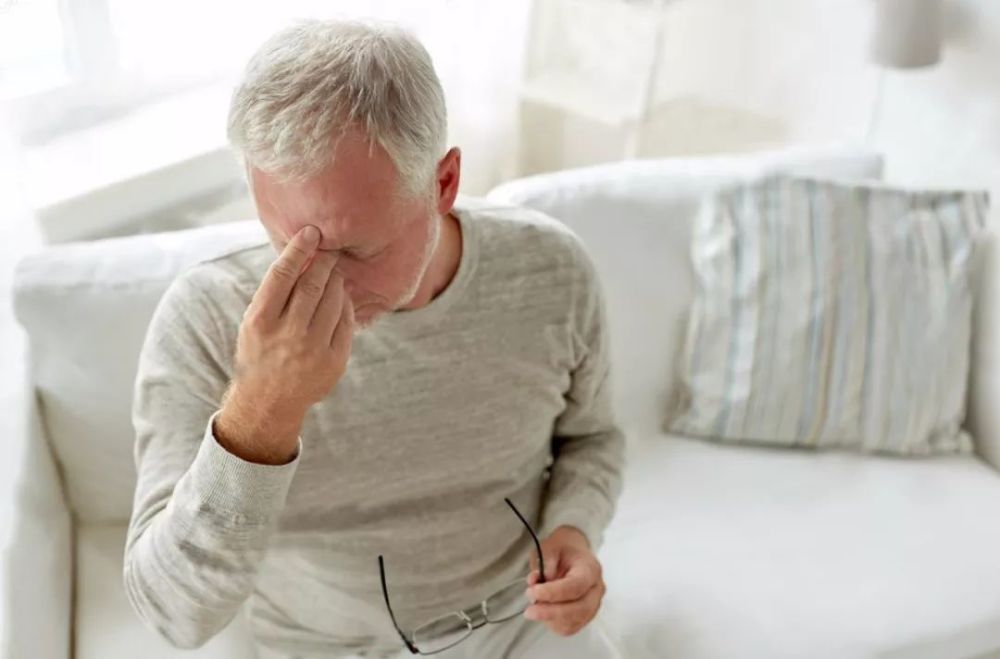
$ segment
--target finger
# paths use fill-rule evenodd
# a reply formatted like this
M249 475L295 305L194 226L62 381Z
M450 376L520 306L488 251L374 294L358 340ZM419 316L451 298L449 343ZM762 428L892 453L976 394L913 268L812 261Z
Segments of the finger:
M342 303L342 310L340 314L340 319L335 328L331 342L331 349L336 352L346 351L349 352L353 336L355 323L353 303L346 294L341 297Z
M593 619L599 608L603 593L601 588L595 585L582 599L573 602L553 604L549 603L537 603L530 606L525 610L524 617L529 620L539 621L544 623L557 633L566 634L572 634L578 631Z
M543 546L542 555L544 566L544 571L545 581L554 580L558 576L560 559L560 552L556 549L548 549Z
M337 256L330 252L318 252L308 270L300 276L293 289L286 309L285 316L300 322L302 327L307 327L317 310L319 302L323 295L332 271L337 261Z
M315 255L320 236L320 231L311 225L305 227L295 234L269 268L254 296L251 304L261 308L261 312L276 318L285 309L290 295L304 267Z
M539 582L538 578L539 574L537 569L533 569L529 574L526 580L529 587L534 585Z
M312 252L312 254L308 257L306 261L302 266L299 272L299 276L311 266L316 257L320 253L317 249L317 251Z
M528 596L532 601L539 602L557 603L572 602L580 599L597 583L597 579L590 571L582 570L571 570L565 577L544 583L530 586L528 590Z
M327 280L324 292L318 303L309 329L328 339L332 339L333 332L342 314L342 302L345 295L342 275L334 269Z
M538 560L535 552L533 551L529 557L529 567L530 569L529 574L529 578L532 573L536 573L538 570Z

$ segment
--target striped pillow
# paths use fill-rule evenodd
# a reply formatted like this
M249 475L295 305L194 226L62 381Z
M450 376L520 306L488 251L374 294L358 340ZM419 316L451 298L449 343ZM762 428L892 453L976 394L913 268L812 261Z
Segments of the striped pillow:
M973 298L970 270L988 218L987 192L951 191L910 191L863 183L842 183L778 176L722 190L705 203L695 225L692 252L697 289L681 367L681 393L666 427L672 432L738 442L818 447L852 447L863 451L908 454L968 452L972 443L961 427L964 418Z

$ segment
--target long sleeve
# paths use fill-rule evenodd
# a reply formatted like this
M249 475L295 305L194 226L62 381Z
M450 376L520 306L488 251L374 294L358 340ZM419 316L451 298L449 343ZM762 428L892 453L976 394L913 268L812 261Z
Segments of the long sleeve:
M171 285L155 311L140 357L133 408L137 484L125 550L123 581L131 603L142 619L177 647L198 648L227 625L250 594L301 455L301 448L291 463L278 466L252 464L226 451L215 439L212 432L214 418L226 387L237 328L223 318L196 282L195 272L188 271Z
M581 247L578 255L580 276L577 283L573 334L576 344L577 362L569 389L565 396L566 408L556 421L553 438L553 461L541 528L546 535L562 525L574 526L584 533L595 550L601 545L604 531L611 519L621 490L625 443L624 436L615 421L612 402L610 350L606 316L600 285L592 263Z

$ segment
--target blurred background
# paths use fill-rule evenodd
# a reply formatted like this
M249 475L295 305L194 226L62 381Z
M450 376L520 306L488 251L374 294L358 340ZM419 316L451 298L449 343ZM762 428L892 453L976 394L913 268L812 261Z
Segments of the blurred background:
M414 30L430 50L447 92L452 143L464 148L464 193L481 194L502 180L533 173L625 158L745 151L789 143L867 142L888 156L889 178L898 181L949 183L989 179L1000 161L1000 4L992 0L944 0L941 59L911 70L881 66L872 55L875 0L339 0L278 2L98 0L0 0L0 150L4 171L0 216L8 245L32 227L43 241L60 242L250 217L243 186L225 143L224 124L230 89L250 53L268 34L297 17L354 16L392 20Z
M245 187L225 140L225 118L230 91L251 51L271 32L298 17L353 16L393 20L415 31L430 51L447 93L451 142L464 148L463 192L478 195L507 178L627 158L736 152L801 143L844 142L866 144L887 155L886 178L897 183L997 187L1000 169L1000 4L995 0L930 0L941 7L940 25L926 61L900 62L878 56L873 41L879 28L875 0L295 0L281 2L100 0L0 0L0 351L3 393L18 382L23 340L10 317L10 270L18 257L45 244L181 228L253 217Z

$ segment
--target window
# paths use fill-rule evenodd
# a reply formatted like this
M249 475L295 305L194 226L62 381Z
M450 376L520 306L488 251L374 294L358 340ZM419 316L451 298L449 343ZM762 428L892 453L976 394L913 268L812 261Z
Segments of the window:
M388 18L411 26L428 23L427 15L434 10L450 13L456 8L451 0L417 4L399 0L286 0L282 2L249 2L245 0L173 0L169 2L148 0L0 0L0 103L6 104L13 128L24 144L42 143L55 135L117 117L136 107L173 94L233 78L259 43L277 28L295 18L346 15Z
M65 35L58 0L0 0L0 99L7 100L40 92L66 84L69 76L65 46Z

